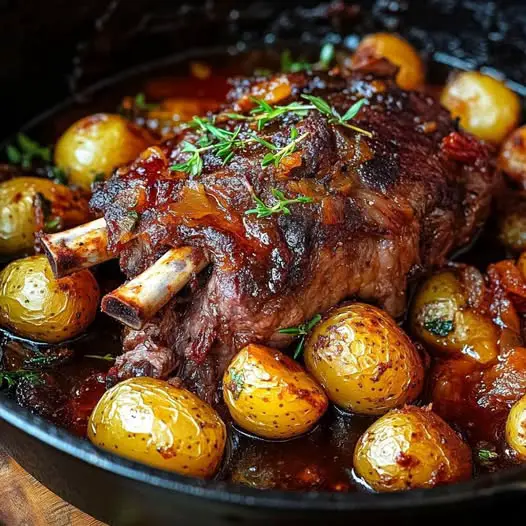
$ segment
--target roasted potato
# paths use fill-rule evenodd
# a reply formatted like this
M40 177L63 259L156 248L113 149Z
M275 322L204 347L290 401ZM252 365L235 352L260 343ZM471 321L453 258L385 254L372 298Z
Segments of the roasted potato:
M498 225L499 231L498 236L501 243L512 253L520 253L526 250L526 192L513 192L510 198L505 200L498 215Z
M413 46L399 36L388 33L377 33L365 37L360 43L352 59L353 68L372 60L380 58L385 58L400 68L396 77L396 82L401 88L410 90L419 88L424 83L425 73L425 69L423 61Z
M522 126L514 131L504 142L501 149L498 160L499 167L512 179L521 185L526 190L526 126Z
M226 442L226 428L219 416L210 406L185 389L171 385L165 381L144 377L136 377L120 383L105 393L93 411L88 424L88 438L97 446L125 457L156 467L192 476L205 478L210 477L215 473L222 458Z
M508 444L522 461L526 461L526 395L513 405L506 422L506 440Z
M60 342L78 335L86 329L94 319L96 314L100 295L98 284L90 271L84 270L58 280L54 277L46 256L39 255L13 261L0 272L0 323L22 336L35 340L51 343Z
M142 129L118 115L99 113L84 118L74 123L59 139L56 145L54 156L55 164L66 172L70 183L89 190L92 183L96 180L108 178L116 167L132 161L146 148L154 143L146 131Z
M459 116L461 126L481 139L499 145L517 125L519 120L521 107L519 97L500 81L478 72L462 72L455 76L447 83L441 96L441 102L451 113L454 118Z
M41 227L45 230L52 230L74 226L88 220L89 216L89 211L87 199L65 186L43 178L41 177L16 177L0 183L0 255L13 255L32 251L34 243L35 232ZM40 203L42 209L47 203L50 210L38 210L38 198L47 202ZM41 219L43 224L38 224Z
M260 437L276 439L284 439L300 435L310 430L328 408L327 397L319 385L293 360L279 351L259 345L251 344L242 349L233 359L226 371L223 380L223 397L235 422L244 429Z
M419 395L423 384L424 370L421 358L411 341L388 314L378 308L365 304L356 303L336 309L329 317L315 326L306 343L304 354L307 369L321 384L327 393L331 401L343 408L356 413L378 415L412 401Z
M472 474L472 462L470 449L446 423L429 409L409 406L399 409L392 410L372 424L358 441L354 455L354 467L357 474L375 491L388 492L418 488L427 488L469 479Z
M498 354L498 341L499 333L490 317L478 312L468 304L469 293L460 278L459 273L452 269L439 272L431 277L421 286L416 295L411 310L410 322L412 333L420 339L430 349L452 357L460 357L464 356L483 364L494 361Z

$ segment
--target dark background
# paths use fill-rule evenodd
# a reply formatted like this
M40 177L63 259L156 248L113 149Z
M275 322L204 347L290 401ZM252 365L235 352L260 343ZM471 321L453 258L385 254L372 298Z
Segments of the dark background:
M218 44L235 45L239 42L258 42L266 38L315 40L328 32L347 35L382 29L400 31L423 50L432 53L437 49L467 62L470 67L488 66L505 71L510 78L526 85L526 2L519 0L482 1L478 0L377 0L324 2L304 0L300 1L196 0L0 0L0 139L13 132L31 117L99 79L139 63L166 56L189 47Z

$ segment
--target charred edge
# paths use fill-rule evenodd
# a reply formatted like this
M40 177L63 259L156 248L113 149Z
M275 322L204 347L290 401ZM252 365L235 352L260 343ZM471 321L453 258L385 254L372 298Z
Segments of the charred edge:
M70 273L72 268L74 268L77 263L77 259L74 255L68 254L68 249L64 246L59 248L58 253L55 246L53 250L48 243L48 240L46 236L41 236L39 240L44 253L48 260L52 271L54 275L57 279L65 276Z
M139 308L135 305L131 305L125 302L121 299L107 294L102 300L101 305L101 311L135 330L140 330L144 324L144 320Z

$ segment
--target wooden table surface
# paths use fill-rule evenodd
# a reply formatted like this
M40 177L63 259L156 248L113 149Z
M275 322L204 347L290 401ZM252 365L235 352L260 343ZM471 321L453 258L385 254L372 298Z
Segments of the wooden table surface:
M104 526L102 523L83 513L61 499L41 484L24 470L3 451L0 442L0 525L7 526Z

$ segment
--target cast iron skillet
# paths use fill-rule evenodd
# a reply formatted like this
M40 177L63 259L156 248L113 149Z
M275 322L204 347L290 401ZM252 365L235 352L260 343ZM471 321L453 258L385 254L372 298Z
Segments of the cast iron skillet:
M297 41L314 42L325 36L352 46L359 34L382 29L399 31L433 59L463 68L487 68L503 72L517 90L525 94L526 74L526 7L521 0L481 1L456 0L356 1L361 9L339 2L318 5L318 1L262 1L210 0L182 2L153 0L126 2L103 0L85 0L81 3L52 0L30 2L0 0L0 99L2 106L0 137L13 133L31 116L62 101L70 94L82 102L96 90L81 91L85 86L139 64L193 48L220 45L233 50L252 45ZM490 474L464 484L392 495L309 493L290 493L254 490L214 481L202 481L146 467L100 450L20 408L15 402L0 394L0 442L21 465L57 494L95 517L112 524L251 525L311 524L338 525L358 521L362 524L375 524L387 519L390 525L440 519L472 521L486 517L490 506L505 510L508 518L526 495L526 467Z

